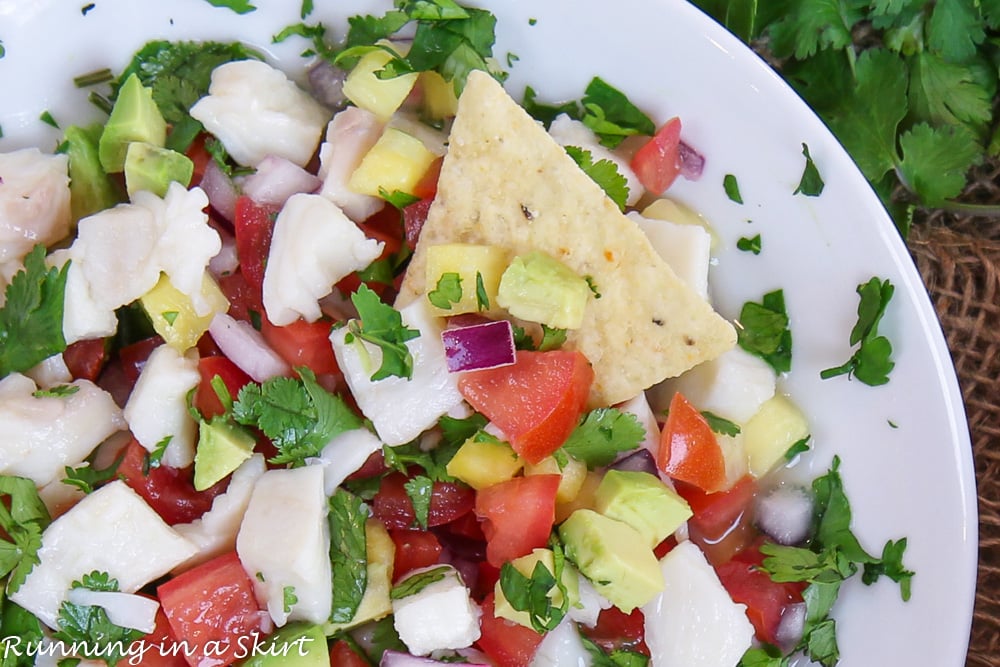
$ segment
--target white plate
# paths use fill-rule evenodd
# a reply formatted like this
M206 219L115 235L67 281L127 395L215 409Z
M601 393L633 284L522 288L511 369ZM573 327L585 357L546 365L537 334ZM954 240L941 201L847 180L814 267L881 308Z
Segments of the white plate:
M867 550L877 553L886 539L909 538L905 564L916 571L911 602L901 603L897 587L886 580L868 589L855 580L844 592L836 612L844 667L879 665L963 666L969 633L976 572L977 526L975 482L963 405L944 339L919 275L894 227L858 170L823 125L762 61L724 30L682 0L617 0L613 3L573 0L472 2L492 7L499 19L496 55L505 64L508 52L517 55L507 87L519 97L528 83L546 100L578 99L590 78L597 74L623 90L658 122L677 114L684 122L683 138L708 157L700 182L679 181L670 192L706 215L723 239L712 278L714 302L727 317L736 317L743 302L783 287L794 338L793 369L783 386L810 415L815 449L808 474L822 474L834 453L843 457L842 473L854 511L856 532ZM79 4L45 0L0 0L0 38L7 54L0 61L0 151L31 145L52 149L60 134L37 119L46 109L63 125L98 117L69 82L72 77L103 67L118 69L147 38L245 40L270 53L288 68L296 68L303 40L275 47L269 36L298 19L299 2L258 0L260 10L242 17L199 0L160 2L101 0L84 16ZM856 318L856 286L875 275L892 280L897 289L881 329L894 342L896 366L889 384L875 389L844 377L821 381L818 372L849 358L848 334ZM344 36L344 17L370 6L380 13L389 3L353 3L318 0L313 19L334 27L337 40ZM804 167L802 143L807 143L827 186L819 198L792 195ZM745 204L737 206L724 195L721 181L728 172L737 176ZM736 239L761 233L764 250L758 257L735 249Z

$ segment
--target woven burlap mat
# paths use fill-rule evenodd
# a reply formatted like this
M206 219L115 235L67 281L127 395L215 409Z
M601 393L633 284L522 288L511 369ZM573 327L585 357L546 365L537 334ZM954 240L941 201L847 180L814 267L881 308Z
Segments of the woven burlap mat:
M944 213L940 211L918 218L908 238L908 244L939 315L957 371L966 408L973 446L979 499L980 557L976 602L967 667L997 667L1000 663L1000 219ZM1000 168L987 166L980 169L962 200L977 203L1000 203Z

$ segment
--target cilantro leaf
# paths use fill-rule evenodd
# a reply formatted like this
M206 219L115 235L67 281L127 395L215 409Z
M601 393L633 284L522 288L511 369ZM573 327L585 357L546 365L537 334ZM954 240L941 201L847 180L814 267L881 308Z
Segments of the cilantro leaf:
M619 172L616 164L609 159L601 159L594 163L591 151L575 146L566 146L565 150L587 176L600 186L620 210L624 211L629 192L627 179Z
M330 556L333 575L332 583L333 601L330 621L334 623L347 623L353 619L361 602L368 584L367 573L367 541L365 526L369 509L361 499L339 487L329 499Z
M125 658L128 645L145 635L141 630L119 626L111 622L105 609L98 606L78 605L65 600L60 606L58 617L59 631L54 635L57 639L74 644L82 656L103 659L110 667L114 667L119 661ZM114 592L119 590L118 582L106 572L94 571L73 582L70 588L84 588L94 591L103 591Z
M359 315L360 320L351 320L348 324L348 334L345 342L351 343L354 337L375 345L382 351L382 361L380 366L371 377L372 382L394 376L411 379L413 370L413 358L405 343L420 336L419 331L408 327L403 324L400 313L390 306L382 302L376 293L363 284L352 294L351 299Z
M889 380L888 376L895 364L891 361L892 347L890 342L886 337L878 335L878 326L894 293L894 287L888 279L882 280L874 276L869 281L858 286L857 291L860 297L857 313L858 318L850 334L850 345L860 345L855 353L843 365L822 370L819 377L826 379L846 374L856 377L862 382L871 386L886 384Z
M721 435L732 436L738 435L741 431L740 426L734 422L719 416L709 411L702 411L701 414L705 419L712 431Z
M560 115L565 114L578 121L581 115L580 107L576 101L570 101L559 104L548 104L537 102L537 92L531 87L526 86L521 105L532 117L541 122L547 129L553 120Z
M759 255L762 249L761 236L762 235L758 234L752 237L741 237L736 244L738 249L745 252L750 252L755 255Z
M814 54L821 49L845 49L852 44L851 28L864 17L864 9L868 3L855 0L800 0L796 4L797 11L786 13L784 17L772 24L769 31L774 52L778 57L793 56L799 59L804 59Z
M657 131L653 121L629 100L625 94L598 77L594 77L588 85L581 101L584 111L580 120L597 134L601 144L614 149L625 137L637 134L652 136Z
M14 275L6 289L4 302L0 310L0 377L29 369L49 357L66 349L66 343L62 331L62 323L66 282L69 266L68 262L60 269L47 267L45 263L46 247L38 243L24 259L24 268Z
M465 418L457 418L446 415L439 420L438 426L442 434L443 440L439 447L459 446L483 428L488 422L487 418L479 413L474 413L470 416Z
M568 610L568 597L565 593L565 587L540 559L535 564L530 577L524 575L509 561L501 566L499 583L504 596L514 610L528 613L533 629L540 633L551 631L562 621ZM553 600L557 591L561 592L559 605L555 604Z
M743 349L764 359L779 373L786 372L791 369L792 339L788 316L785 308L783 291L779 289L764 295L760 303L748 302L742 307L737 330L737 342Z
M992 118L992 95L979 81L972 66L948 61L938 55L924 51L910 59L909 100L909 113L913 120L939 126L964 126L978 130L978 134L984 133Z
M978 5L975 0L951 0L953 1L935 3L927 24L928 42L930 48L939 52L947 59L953 61L960 61L975 55L978 45L984 41L986 36Z
M743 204L744 202L741 195L738 182L734 174L725 174L723 181L723 188L728 198L732 201L738 204Z
M440 309L445 310L450 310L454 304L459 302L462 298L463 293L461 276L457 273L453 272L446 272L441 275L436 284L435 288L427 293L427 297L431 304Z
M806 196L819 196L823 191L825 184L811 155L807 144L802 142L802 153L806 159L806 163L799 183L793 194L802 194Z
M7 593L16 592L39 559L36 553L41 546L41 535L50 522L50 517L45 505L40 498L34 482L27 478L11 476L0 476L0 526L7 539L0 538L0 577L9 576L7 583Z
M570 435L562 446L564 452L593 468L607 465L613 461L618 453L632 450L639 446L646 434L644 428L633 414L620 411L616 408L599 408L589 412Z
M97 468L89 464L73 468L65 465L64 472L65 476L61 481L65 484L79 488L84 493L90 493L98 486L105 482L115 479L118 473L118 468L124 459L124 452L105 468Z
M738 667L785 667L789 664L787 659L776 647L769 645L749 648L742 657Z
M464 439L453 441L446 439L433 448L428 450L423 449L418 442L395 446L383 446L384 466L409 476L411 467L417 466L423 469L427 477L435 481L450 482L456 479L447 473L447 465L458 448L464 443ZM463 432L467 424L460 427Z
M42 624L35 615L12 602L5 595L0 603L0 637L5 638L17 637L21 639L20 646L24 649L21 655L15 655L13 651L0 657L0 666L5 667L35 667L35 658L45 636L42 630Z
M979 147L970 131L960 126L936 128L922 122L900 136L900 142L903 158L899 166L900 176L909 187L920 195L922 200L929 205L941 205L948 199L960 195L965 183L965 173L979 158Z
M418 594L432 584L444 580L452 569L449 565L442 565L430 569L415 573L404 578L390 590L390 599L397 600L414 595Z
M205 0L214 7L227 8L240 15L249 13L254 11L258 8L253 5L247 0Z
M422 529L426 530L428 526L428 521L432 494L434 486L434 482L431 478L424 475L416 475L407 480L404 484L404 488L411 503L414 509L415 518L418 526Z

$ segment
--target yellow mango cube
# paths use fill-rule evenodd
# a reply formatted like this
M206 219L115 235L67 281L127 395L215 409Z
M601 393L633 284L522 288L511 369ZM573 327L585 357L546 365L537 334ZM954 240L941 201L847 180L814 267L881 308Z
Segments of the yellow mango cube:
M216 313L227 311L229 306L228 300L210 275L205 273L202 281L201 296L211 307L209 312L204 315L198 315L190 297L175 288L166 274L162 274L156 285L140 298L140 302L150 319L154 329L168 344L182 354L195 345L208 328Z
M419 82L423 92L423 108L428 118L434 120L440 120L456 116L458 101L455 91L454 83L446 81L440 74L434 71L427 71L420 74Z
M406 99L418 78L418 73L405 74L397 77L381 79L376 74L394 57L385 50L376 49L362 56L346 78L342 89L345 96L358 107L371 112L382 122L387 122ZM398 52L403 51L397 45L389 44L389 47Z
M457 275L460 281L461 297L458 301L450 301L450 308L441 308L432 301L433 311L439 315L450 315L473 312L490 311L497 307L496 298L501 278L508 262L508 253L498 246L458 243L428 246L426 256L426 278L428 292L435 290L442 278L449 275ZM486 300L490 304L481 310L477 292L480 281Z
M803 412L788 398L781 394L775 394L772 398L762 404L758 411L742 428L743 442L749 465L749 472L756 478L762 477L784 460L786 453L792 445L808 437L810 431L808 422Z
M446 466L448 474L462 481L477 490L511 479L522 470L523 462L515 453L508 443L490 438L472 436L460 447Z
M386 129L375 144L364 157L349 179L348 187L355 192L379 197L383 192L390 194L397 191L411 194L436 157L419 139L398 129L390 127Z
M593 509L595 504L596 491L602 481L603 475L595 471L586 471L580 489L574 498L567 502L557 502L555 510L555 523L560 523L567 519L573 512L579 509Z
M557 504L571 503L579 494L586 480L588 471L586 464L576 459L569 457L566 463L561 467L554 457L548 456L537 464L525 464L525 475L554 474L561 475L556 497Z

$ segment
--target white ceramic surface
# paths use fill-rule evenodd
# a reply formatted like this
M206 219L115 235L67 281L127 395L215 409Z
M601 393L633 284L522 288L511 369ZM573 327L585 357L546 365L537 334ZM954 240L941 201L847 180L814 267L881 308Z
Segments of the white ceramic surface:
M742 302L783 287L794 338L794 367L782 385L810 415L815 452L801 474L822 474L834 453L843 457L842 472L854 510L856 532L868 551L878 552L886 539L909 538L905 564L916 571L911 602L901 603L897 587L886 580L868 589L857 581L846 587L837 610L843 667L898 665L963 666L974 596L977 540L976 494L968 432L961 398L947 348L922 282L893 226L858 170L823 125L776 75L737 40L682 0L501 0L469 3L492 7L499 20L496 54L501 62L516 53L507 87L519 97L528 83L547 101L578 98L589 79L597 74L623 90L658 122L679 114L684 123L683 138L708 158L701 181L678 181L670 193L706 215L722 239L712 277L714 302L726 316L736 318ZM35 145L51 150L60 134L37 119L46 109L63 125L98 117L69 82L73 77L105 66L118 70L146 39L242 39L268 52L287 70L299 67L303 40L272 46L269 36L299 19L299 1L257 0L258 11L242 16L199 0L97 0L85 16L80 3L55 0L0 0L0 40L7 54L0 61L0 151ZM874 275L890 279L898 289L880 329L894 342L896 367L887 386L872 388L844 377L820 381L819 371L849 358L848 334L856 318L856 286ZM346 16L373 7L380 13L389 3L318 0L311 21L320 19L342 39ZM802 143L807 143L827 186L818 199L793 194L804 166ZM724 196L722 180L729 172L737 176L745 204L737 205ZM758 256L736 250L735 240L761 233L764 251Z

